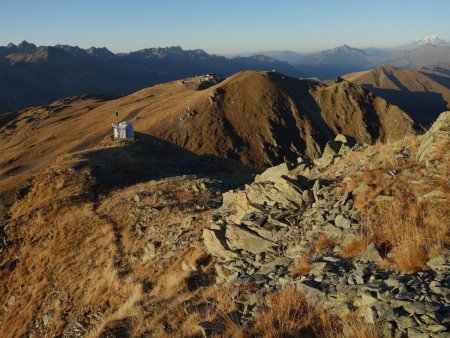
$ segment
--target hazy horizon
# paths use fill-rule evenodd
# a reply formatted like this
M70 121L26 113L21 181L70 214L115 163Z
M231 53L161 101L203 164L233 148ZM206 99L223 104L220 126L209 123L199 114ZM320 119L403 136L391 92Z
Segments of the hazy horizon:
M450 12L450 1L437 0L427 3L420 1L379 1L370 4L353 0L341 1L323 1L319 3L289 0L276 5L267 1L249 1L242 3L232 0L222 4L212 3L206 0L200 0L193 4L176 1L162 4L155 1L130 1L125 4L117 0L111 1L102 0L92 4L85 0L74 2L64 1L57 3L47 0L36 2L25 0L1 3L0 22L0 45L6 45L11 42L17 44L24 40L40 45L54 45L59 44L76 45L82 48L97 47L106 47L114 52L127 52L152 47L180 46L184 49L202 49L210 53L222 55L275 50L287 50L299 52L310 52L332 48L346 44L356 48L391 48L428 35L436 35L448 41L450 35L450 27L446 21L446 13Z

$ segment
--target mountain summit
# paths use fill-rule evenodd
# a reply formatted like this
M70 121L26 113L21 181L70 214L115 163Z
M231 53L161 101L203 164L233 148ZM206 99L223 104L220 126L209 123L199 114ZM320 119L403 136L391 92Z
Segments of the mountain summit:
M318 158L327 141L342 133L362 144L396 140L413 132L414 123L403 111L369 92L359 85L342 79L337 81L321 82L291 78L275 72L243 71L222 81L211 76L200 76L156 85L114 100L96 96L73 97L59 100L50 105L26 109L20 112L7 114L0 121L0 147L3 151L0 161L0 179L4 189L15 186L29 178L31 171L54 160L59 155L87 149L99 144L111 134L111 124L114 120L114 112L119 110L121 119L131 121L137 132L169 142L199 155L207 154L235 160L254 168L263 169L286 160L295 162L299 156L311 159Z
M416 48L420 46L428 45L439 46L446 46L450 45L446 40L440 38L436 35L430 35L423 38L419 38L399 47L398 49L403 50L410 50Z

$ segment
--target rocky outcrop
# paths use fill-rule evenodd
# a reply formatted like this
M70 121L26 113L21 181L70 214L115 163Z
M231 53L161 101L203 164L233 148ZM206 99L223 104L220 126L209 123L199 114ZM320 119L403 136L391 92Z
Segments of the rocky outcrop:
M354 241L366 226L354 204L354 194L345 193L332 181L321 179L321 172L335 161L340 155L351 150L345 137L339 136L336 140L328 143L322 156L312 164L301 160L290 171L285 164L269 169L241 190L226 192L222 206L215 215L210 229L204 230L205 246L210 253L217 257L216 270L218 283L239 285L249 283L257 286L252 296L248 295L242 306L242 318L249 320L257 313L259 305L256 295L263 295L289 285L304 293L309 303L318 304L339 315L355 312L365 319L367 323L376 324L383 337L448 337L450 324L450 279L448 273L450 266L449 256L445 253L428 261L429 271L405 274L381 269L376 265L384 258L385 252L371 242L364 253L357 259L345 259L340 254L343 246ZM307 258L311 269L300 275L293 273L293 267L300 258ZM316 250L320 239L326 239L326 250ZM357 188L355 194L363 189Z
M450 145L449 137L450 133L450 111L446 111L448 112L443 112L432 126L424 135L420 137L420 144L417 155L417 158L419 161L432 160L435 155L436 157L436 152L448 150L448 146Z

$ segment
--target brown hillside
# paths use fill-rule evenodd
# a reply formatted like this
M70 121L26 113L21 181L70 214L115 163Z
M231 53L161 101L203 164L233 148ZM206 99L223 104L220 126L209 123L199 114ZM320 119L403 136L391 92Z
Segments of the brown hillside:
M389 66L385 66L371 70L349 74L344 76L345 79L363 86L373 92L377 95L398 106L407 113L415 120L425 125L431 124L441 112L450 108L450 66L444 66L437 67L433 67L402 70Z
M421 329L446 331L448 286L443 282L448 274L448 261L438 256L448 243L448 189L443 181L448 177L448 122L448 113L438 126L421 138L407 138L393 143L351 148L341 143L346 155L332 154L332 161L318 166L301 163L289 172L285 164L272 168L248 185L253 171L234 161L209 155L201 156L166 141L138 132L134 142L101 141L97 147L58 157L51 165L36 174L26 192L10 207L8 216L0 221L0 337L200 337L210 333L218 337L276 337L282 327L285 337L389 337L413 331L400 324L412 318L407 311L399 311L398 317L380 311L380 318L367 317L367 288L383 297L371 303L388 308L394 303L409 308L416 305L421 319L432 313L438 324L410 324ZM420 274L398 273L378 263L378 257L362 263L352 256L362 241L361 255L369 244L366 239L373 240L383 250L392 250L384 260L387 265L420 260L420 271L430 265L434 269ZM225 229L233 252L216 241L205 242L205 233L219 233ZM372 223L364 211L376 207L382 223ZM401 217L418 209L413 225ZM400 300L399 288L407 290L412 301ZM258 256L249 251L268 244ZM425 163L414 160L420 155L432 160ZM389 316L396 325L382 326ZM349 276L362 278L348 284ZM216 257L215 251L230 256ZM431 257L416 257L423 252ZM415 301L423 295L427 301ZM230 236L235 228L238 236ZM431 312L420 311L426 306Z
M396 106L390 104L386 101L369 93L360 86L347 81L337 81L328 82L326 86L318 86L314 92L312 93L321 108L321 115L325 122L332 130L335 135L339 133L354 137L360 143L373 143L378 140L383 141L391 141L399 139L411 132L413 127L413 121L400 109Z
M93 97L75 97L57 101L49 106L32 108L19 112L16 117L5 121L0 129L0 177L2 181L1 192L24 182L30 175L31 170L47 164L60 155L93 147L111 133L111 123L115 121L114 113L116 109L120 112L120 118L133 121L135 130L142 133L159 137L184 147L198 154L211 154L239 160L245 164L259 168L282 162L284 155L294 161L299 154L312 158L318 156L326 141L338 133L343 133L354 138L359 142L369 143L394 139L412 131L413 122L400 110L356 85L343 81L327 83L289 78L276 73L246 71L237 74L219 83L209 77L199 77L157 85L115 100L106 101Z
M151 292L160 278L165 278L168 269L178 269L179 257L194 265L201 255L200 230L210 215L208 210L218 204L223 191L238 186L252 178L252 171L237 162L212 156L200 156L172 144L147 135L137 134L137 141L115 144L105 141L100 148L58 158L51 167L40 171L35 177L27 195L10 209L9 227L1 227L2 240L0 250L0 337L19 337L32 334L37 337L60 335L66 337L95 336L102 331L109 331L106 326L125 316L141 315L135 306L148 308L148 304L154 304L158 291ZM125 328L118 329L122 333L105 335L127 337ZM189 276L190 270L180 274L183 278ZM180 250L173 254L174 242ZM191 283L195 289L196 275ZM157 257L159 266L153 265ZM149 317L138 319L148 321ZM165 299L158 298L160 304ZM142 219L141 212L147 215ZM198 251L190 246L198 247Z
M300 153L310 158L317 157L326 140L338 133L343 133L354 138L359 142L371 143L377 140L392 140L403 136L412 130L412 121L399 109L388 104L384 100L374 97L359 86L350 84L345 81L327 84L313 81L289 78L276 73L256 72L241 72L214 86L191 96L185 111L179 119L169 119L166 115L164 124L151 123L147 132L183 146L197 153L211 153L238 159L243 163L262 168L281 162L284 156L294 160Z

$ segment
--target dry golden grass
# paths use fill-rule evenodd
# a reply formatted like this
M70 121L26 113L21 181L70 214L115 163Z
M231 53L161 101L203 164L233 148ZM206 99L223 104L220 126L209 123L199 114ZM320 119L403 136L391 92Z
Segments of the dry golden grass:
M406 195L395 195L395 202L379 202L369 209L376 217L370 227L374 241L378 244L383 245L387 245L390 249L390 258L398 270L405 272L411 272L423 269L427 260L437 254L439 254L445 243L449 244L448 239L450 210L447 205L434 205L434 203L423 203L419 204L413 200L412 195L409 199Z
M345 338L377 338L381 337L381 336L377 329L375 325L369 324L364 321L363 318L357 316L353 312L341 318L343 325L345 329Z
M308 255L305 255L296 260L292 266L291 265L290 272L295 276L301 276L306 274L311 271L312 266L309 260Z
M363 236L356 239L350 243L343 246L340 253L343 258L352 258L357 257L363 254L365 251L369 243L367 237Z
M369 149L371 154L375 154L376 160L366 163L364 171L354 173L348 178L342 181L342 191L352 191L362 183L367 184L367 190L358 193L355 199L355 207L360 210L364 222L368 224L358 240L343 247L341 254L345 257L356 257L363 253L368 243L373 242L379 247L385 247L389 256L382 261L380 265L405 272L412 272L426 268L425 264L428 259L437 255L441 252L444 246L450 243L449 233L450 229L450 195L448 187L444 182L450 166L450 161L447 148L435 152L436 161L439 165L435 171L431 173L427 170L424 163L420 163L415 160L418 144L416 138L411 137L394 144L380 144L367 149L361 153L354 153L343 161L356 161L367 158ZM443 193L447 202L421 198L424 194L439 188ZM407 149L410 153L410 158L406 160L397 158L396 154ZM390 200L376 199L381 195L392 196ZM387 173L391 170L395 171L395 177L390 177ZM423 184L411 183L422 180Z
M191 291L188 284L191 273L211 274L214 260L205 254L200 235L203 228L207 226L211 211L193 211L194 203L213 200L210 192L195 195L187 190L198 178L176 177L142 183L116 190L105 196L101 196L97 203L93 203L91 191L94 181L90 169L73 170L73 164L78 162L70 158L62 158L52 168L40 174L28 195L11 209L11 231L7 236L21 246L11 246L6 254L7 260L20 257L15 270L0 270L0 300L5 304L14 297L6 312L0 311L0 337L14 337L32 334L39 336L57 336L81 318L85 319L86 335L90 337L127 332L134 336L150 332L156 336L195 336L194 323L214 316L232 306L213 293L214 288L191 284ZM176 236L183 231L180 223L193 214L195 218L186 230L196 232L183 240L188 244L174 246L167 238ZM141 260L142 249L147 243L159 241L154 262L145 262ZM137 207L133 195L144 191L139 207L148 208L146 219L131 213ZM210 310L188 313L185 302L195 299L194 308L201 303L212 303ZM34 329L35 324L42 323L42 316L48 312L54 313L54 320L44 328ZM160 258L174 250L175 255L166 259ZM23 287L23 280L33 287ZM146 227L138 227L138 223L145 223Z
M303 295L299 292L292 288L286 288L268 296L266 300L268 305L264 308L259 316L255 320L254 330L261 333L263 337L267 338L288 337L294 337L304 335L309 332L313 333L313 321L315 318L313 311L308 305Z
M367 338L378 338L379 336L376 331L375 327L367 324L361 319L354 316L350 318L339 319L323 310L320 305L314 305L308 304L303 294L293 288L289 287L271 294L266 297L266 305L260 314L256 319L254 325L250 328L245 329L247 336L261 336L267 338L296 337L313 337L336 338L344 337ZM346 325L347 328L345 336L343 330Z
M315 243L315 248L316 252L320 253L325 252L331 249L335 246L337 242L335 239L331 238L324 234L320 234L317 239Z
M114 263L118 253L112 228L94 212L91 203L81 200L76 205L67 201L66 196L67 191L55 192L52 202L47 204L48 198L44 191L52 191L52 184L60 184L50 175L44 176L42 182L36 185L26 198L17 203L12 210L11 224L14 226L9 234L13 238L21 238L20 251L14 253L15 247L11 247L8 255L20 254L19 264L0 281L0 296L2 300L17 294L17 301L10 306L7 312L0 314L3 322L0 328L0 336L5 337L13 337L25 335L30 329L30 325L41 322L44 313L54 313L54 319L47 327L34 330L37 336L59 332L78 314L86 313L99 314L98 320L90 319L94 327L104 326L123 317L135 316L138 312L135 306L140 296L141 285L130 278L121 278ZM75 197L83 195L83 181L77 179L66 182ZM31 288L23 288L23 281L27 281Z
M142 291L140 285L134 285L134 290L131 292L129 297L125 300L120 305L117 310L112 313L105 318L103 320L100 324L88 337L96 337L119 321L126 319L132 322L131 328L138 331L141 325L142 319L142 313L138 303L142 296Z
M185 271L172 271L159 278L158 283L153 292L157 294L161 297L166 299L174 297L185 290L187 286L186 281L189 273Z

